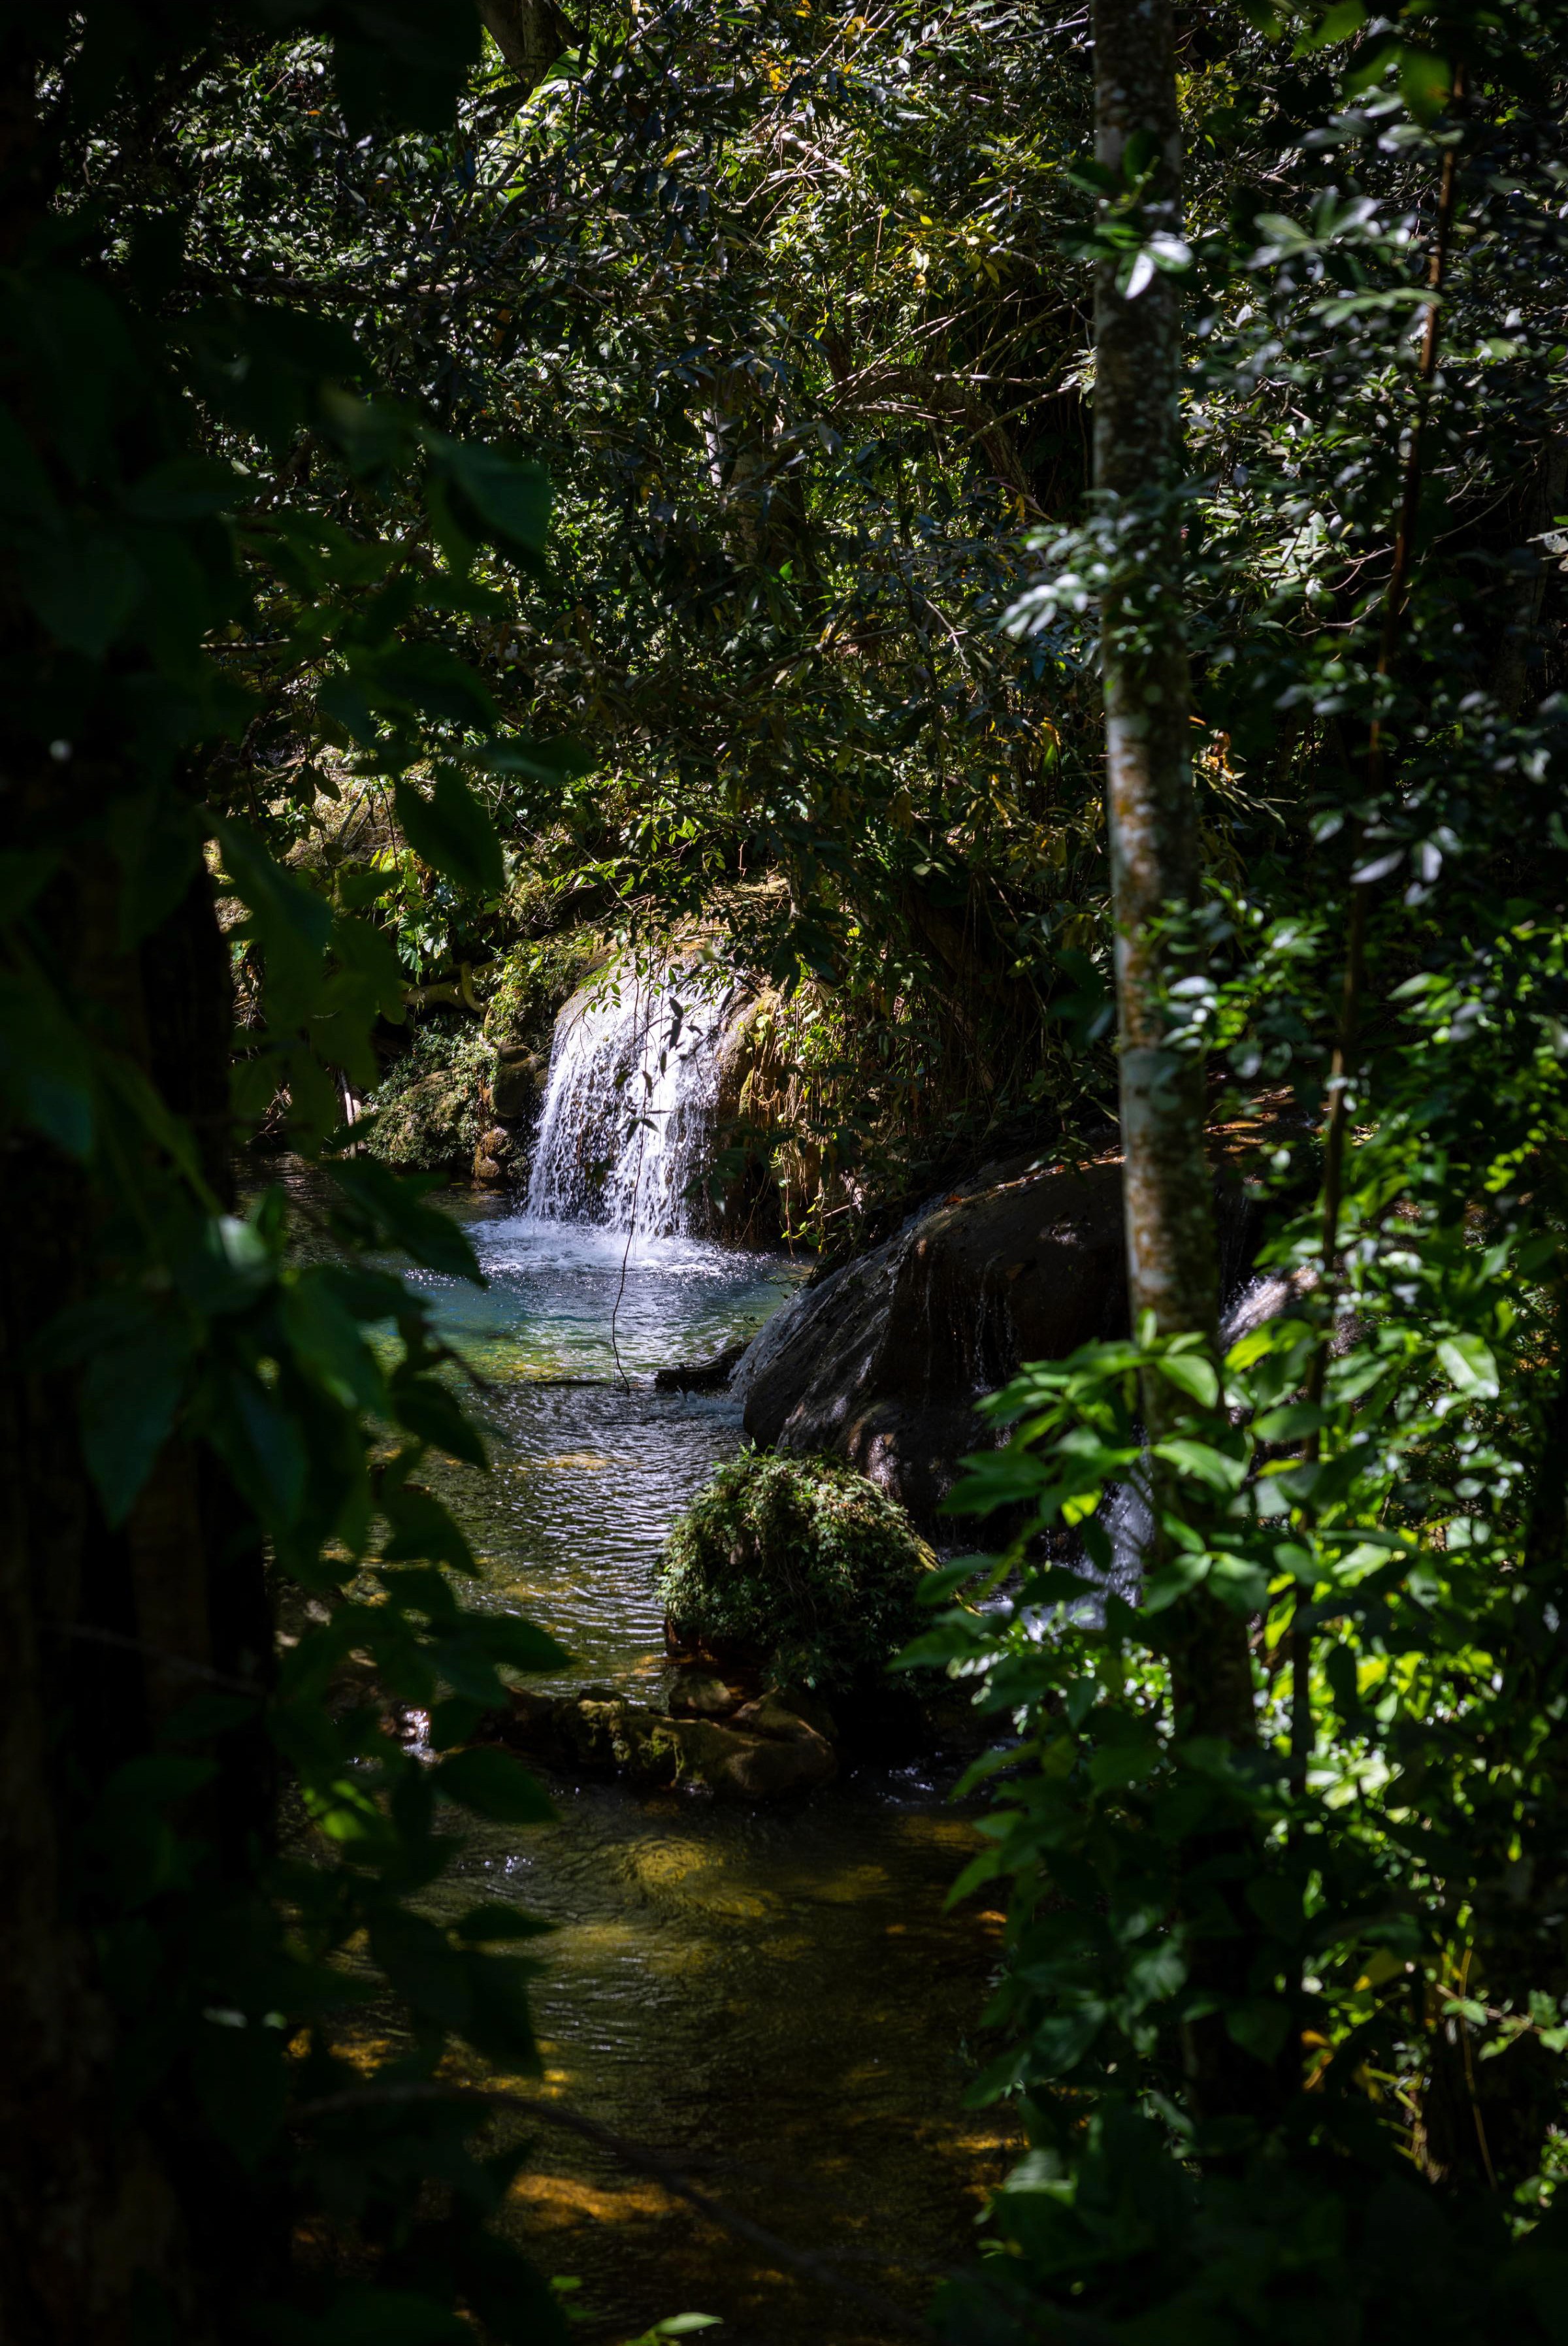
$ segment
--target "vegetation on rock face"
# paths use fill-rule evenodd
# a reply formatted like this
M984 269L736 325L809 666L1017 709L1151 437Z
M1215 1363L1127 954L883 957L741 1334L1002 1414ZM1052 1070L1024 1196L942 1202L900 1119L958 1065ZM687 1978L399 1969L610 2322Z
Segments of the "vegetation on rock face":
M841 1691L881 1672L913 1630L919 1587L935 1560L899 1507L861 1474L838 1462L749 1452L721 1466L671 1535L656 1578L676 1637L717 1651L735 1649L766 1667L781 1683Z
M491 1120L484 1103L484 1090L494 1062L477 1019L463 1023L434 1018L420 1022L407 1053L395 1061L368 1102L375 1118L366 1137L375 1155L389 1163L413 1171L467 1171L481 1137Z

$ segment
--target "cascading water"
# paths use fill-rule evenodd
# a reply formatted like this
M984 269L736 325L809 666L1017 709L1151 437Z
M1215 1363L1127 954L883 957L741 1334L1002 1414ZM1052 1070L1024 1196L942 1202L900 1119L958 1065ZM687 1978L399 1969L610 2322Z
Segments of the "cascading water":
M596 981L570 1002L557 1022L529 1190L528 1213L541 1220L597 1223L647 1238L698 1234L707 1220L700 1185L711 1148L722 1040L742 989L722 974L698 964L643 972L624 968Z

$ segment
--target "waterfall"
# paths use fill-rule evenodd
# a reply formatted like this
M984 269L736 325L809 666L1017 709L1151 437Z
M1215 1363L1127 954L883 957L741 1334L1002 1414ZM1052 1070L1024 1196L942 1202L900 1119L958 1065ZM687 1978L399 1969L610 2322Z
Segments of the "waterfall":
M565 1005L556 1025L529 1188L528 1213L542 1219L596 1223L646 1237L698 1234L708 1220L706 1197L687 1192L708 1169L719 1076L720 1044L741 990L725 973L697 964L642 971L623 964L594 981Z

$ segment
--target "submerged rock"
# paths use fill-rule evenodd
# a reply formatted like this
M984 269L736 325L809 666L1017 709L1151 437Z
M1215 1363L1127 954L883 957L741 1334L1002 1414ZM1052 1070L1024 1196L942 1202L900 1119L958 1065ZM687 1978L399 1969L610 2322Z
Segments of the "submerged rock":
M714 1358L703 1362L673 1364L656 1372L654 1382L657 1391L706 1392L724 1390L728 1385L736 1369L748 1349L748 1341L743 1339L728 1347Z
M559 1764L622 1774L635 1783L653 1787L703 1786L719 1798L760 1801L816 1789L836 1776L838 1762L831 1742L782 1696L771 1695L744 1706L731 1694L731 1717L681 1716L628 1700L603 1688L578 1695L555 1697L515 1689L507 1712L493 1714L488 1723L493 1739Z

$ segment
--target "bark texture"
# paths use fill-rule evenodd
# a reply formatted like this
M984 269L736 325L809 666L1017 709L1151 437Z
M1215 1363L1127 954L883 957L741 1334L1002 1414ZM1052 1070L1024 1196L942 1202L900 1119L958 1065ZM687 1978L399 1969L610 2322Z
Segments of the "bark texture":
M35 1341L66 1304L100 1290L107 1277L102 1188L46 1142L14 1133L0 1148L0 1206L8 1237L0 1268L0 1630L11 1681L0 1720L0 1996L9 2015L0 2050L0 2128L10 2152L0 2169L0 2335L9 2346L134 2346L163 2320L193 2346L221 2333L224 2300L253 2284L279 2250L276 2212L201 2125L182 2076L127 2118L111 1983L99 1976L94 1941L98 1924L82 1841L107 1779L152 1747L158 1722L217 1673L264 1687L271 1646L260 1549L243 1507L215 1460L178 1441L168 1446L124 1527L106 1525L83 1463L75 1372L38 1367ZM196 1131L219 1197L230 1188L227 1096L229 969L206 872L137 954L121 948L114 868L89 842L60 875L42 914L104 1030ZM260 1734L229 1740L198 1822L229 1880L241 1875L271 1810L271 1767ZM9 792L0 838L23 831L40 797L24 785Z
M1188 745L1189 688L1181 591L1180 305L1177 277L1139 262L1119 291L1117 260L1098 265L1095 314L1095 489L1112 561L1102 605L1102 658L1116 968L1129 1299L1134 1317L1152 1311L1158 1332L1217 1335L1219 1278L1211 1188L1205 1155L1203 1062L1168 1044L1166 913L1196 903L1200 878ZM1257 2061L1230 2040L1222 2014L1248 1993L1257 1927L1243 1901L1256 1855L1247 1826L1217 1825L1194 1837L1182 1851L1190 1984L1218 2005L1183 2032L1188 2105L1200 2121L1247 2116L1267 2127L1289 2083L1277 2065ZM1181 234L1181 149L1171 0L1095 0L1096 157L1102 167L1140 188L1133 203L1141 243ZM1256 1739L1252 1674L1246 1620L1200 1586L1165 1617L1175 1703L1187 1734L1245 1747ZM1145 1381L1145 1419L1154 1438L1176 1397L1161 1379Z
M1210 1187L1204 1157L1202 1066L1167 1046L1159 922L1163 908L1196 900L1198 875L1188 742L1188 677L1180 596L1179 297L1176 279L1162 270L1118 292L1116 262L1098 265L1095 305L1095 483L1115 545L1112 582L1103 600L1102 639L1130 1290L1134 1315L1152 1309L1161 1333L1216 1329L1217 1279ZM1145 234L1179 235L1181 143L1176 107L1174 30L1169 0L1095 0L1096 155L1101 165L1120 175L1129 149L1148 176L1140 205Z
M479 0L479 14L496 43L507 66L527 94L537 88L565 49L580 37L565 15L548 0Z

